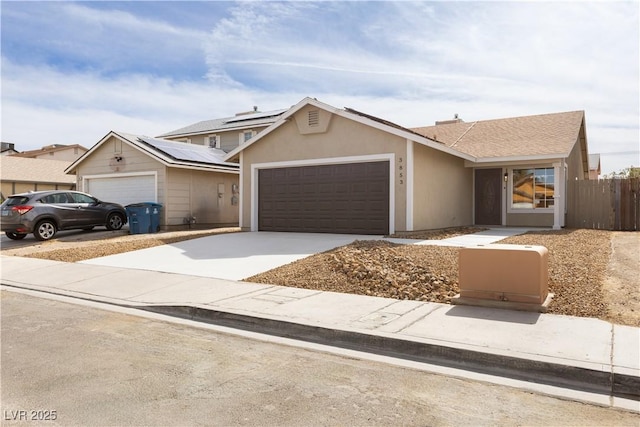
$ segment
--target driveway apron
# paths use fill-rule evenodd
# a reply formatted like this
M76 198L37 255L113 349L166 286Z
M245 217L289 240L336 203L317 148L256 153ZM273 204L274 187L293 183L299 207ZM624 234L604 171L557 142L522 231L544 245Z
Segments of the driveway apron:
M354 235L260 232L243 232L216 235L114 255L81 261L86 264L156 271L232 280L240 280L307 257L311 255L351 243L356 240L377 240L383 237L372 235Z

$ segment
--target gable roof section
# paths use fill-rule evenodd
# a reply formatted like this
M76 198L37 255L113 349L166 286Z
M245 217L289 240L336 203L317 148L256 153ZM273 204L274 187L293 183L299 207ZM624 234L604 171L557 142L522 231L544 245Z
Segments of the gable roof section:
M470 155L480 160L491 159L524 158L549 158L568 157L579 138L584 122L584 111L566 112L471 122L462 122L436 125L411 129L415 132L442 142L449 147Z
M2 181L29 182L74 184L76 180L75 176L65 174L65 169L72 164L68 161L28 158L13 156L0 156L1 177Z
M172 167L238 173L239 164L224 162L224 151L200 145L195 145L163 139L111 131L97 143L86 153L72 164L65 171L72 174L77 167L103 144L112 137L117 138L146 154L168 167Z
M88 151L88 149L78 144L68 145L56 144L52 144L54 145L45 146L39 149L30 150L17 153L11 155L15 157L19 157L32 158L36 156L48 153L52 153L60 151L64 151L78 148L77 149L84 152Z
M275 122L287 109L282 109L265 112L258 112L247 114L238 115L231 117L222 118L202 121L159 135L159 138L170 137L188 136L206 133L213 133L238 129L245 129L257 126L267 126Z
M469 155L451 148L444 144L416 132L412 130L387 121L349 108L340 109L318 101L312 98L306 97L297 104L292 107L279 117L278 120L257 135L227 154L225 158L226 161L237 160L240 152L259 141L285 123L297 112L307 105L311 105L347 119L355 121L363 124L427 146L467 160L474 161L475 159Z

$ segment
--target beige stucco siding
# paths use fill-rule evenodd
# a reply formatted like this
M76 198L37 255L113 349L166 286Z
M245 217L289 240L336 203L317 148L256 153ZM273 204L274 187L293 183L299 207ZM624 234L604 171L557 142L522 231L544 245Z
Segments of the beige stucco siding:
M238 225L238 205L233 205L232 201L233 193L233 184L238 185L238 174L217 173L175 168L168 170L167 202L166 215L168 227L183 226L187 223L187 218L195 217L197 225Z
M399 157L406 163L406 140L402 138L352 120L321 111L321 121L330 120L325 132L301 134L295 120L304 120L312 106L307 106L298 111L294 117L269 134L245 149L242 153L242 179L244 188L240 190L243 204L242 215L242 225L245 230L251 227L251 207L252 164L287 162L280 166L294 166L296 162L308 162L303 164L337 163L346 160L343 158L353 158L376 155L394 159L394 164L390 164L390 172L393 176L394 185L391 190L395 201L393 212L395 230L406 230L406 180L401 185L397 175L399 171ZM324 125L319 127L325 129Z
M464 160L414 142L414 176L413 189L414 197L413 206L414 230L445 228L445 227L470 225L472 221L472 192L473 188L472 179L473 169L464 167Z

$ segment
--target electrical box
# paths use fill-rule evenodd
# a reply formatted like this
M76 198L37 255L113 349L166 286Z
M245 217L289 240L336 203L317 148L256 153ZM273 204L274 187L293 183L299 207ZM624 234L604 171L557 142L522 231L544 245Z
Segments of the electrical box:
M459 253L459 276L460 298L467 299L476 299L520 303L544 304L549 294L548 289L548 250L545 246L497 244L481 245L461 249Z

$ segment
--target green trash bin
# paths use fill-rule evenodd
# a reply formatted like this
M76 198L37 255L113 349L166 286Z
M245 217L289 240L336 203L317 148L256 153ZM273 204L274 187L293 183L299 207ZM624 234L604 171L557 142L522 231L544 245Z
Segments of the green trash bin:
M145 234L150 232L151 228L151 207L144 203L137 203L124 206L128 216L129 228L129 234Z

